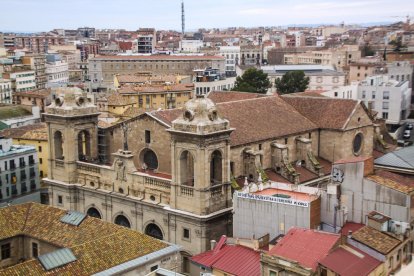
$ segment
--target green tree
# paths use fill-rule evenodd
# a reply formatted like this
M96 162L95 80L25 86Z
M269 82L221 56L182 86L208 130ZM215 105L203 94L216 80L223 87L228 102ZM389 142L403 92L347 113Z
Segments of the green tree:
M301 92L305 91L308 87L309 83L309 77L306 77L303 71L290 71L286 73L282 76L282 78L275 79L275 84L278 92L282 94L286 94L290 93Z
M393 51L395 52L399 52L406 49L408 47L405 45L403 45L402 41L402 37L398 37L397 40L393 40L389 42L389 44L394 46Z
M233 91L249 92L260 93L266 93L268 89L270 86L270 82L267 74L262 71L264 70L259 70L255 68L250 68L245 71L241 77L240 76L236 78L235 87L234 85Z

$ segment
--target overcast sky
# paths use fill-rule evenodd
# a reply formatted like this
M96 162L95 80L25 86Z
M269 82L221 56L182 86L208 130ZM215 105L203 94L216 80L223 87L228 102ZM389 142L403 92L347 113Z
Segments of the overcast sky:
M360 1L352 0L229 0L185 0L186 30L192 30L202 27L208 28L215 27L244 26L248 27L259 26L277 26L297 24L310 24L329 23L338 24L343 21L347 23L384 22L403 20L392 16L404 16L410 12L412 17L414 10L414 0L364 0ZM154 27L158 29L181 29L181 0L39 0L0 0L0 6L2 10L0 16L0 30L29 32L46 31L56 28L75 28L83 26L88 26L98 28L123 28L129 30L135 30L141 27Z

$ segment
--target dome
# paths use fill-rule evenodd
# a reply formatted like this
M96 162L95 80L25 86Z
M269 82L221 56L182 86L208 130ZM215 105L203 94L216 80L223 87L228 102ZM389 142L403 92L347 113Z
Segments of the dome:
M202 95L198 95L186 103L184 109L183 115L183 119L187 121L191 121L195 120L202 121L202 120L211 121L218 119L217 113L217 109L215 103L210 99Z
M202 134L206 134L220 131L229 130L229 124L228 120L219 117L215 103L211 100L202 95L198 95L186 103L181 117L179 117L172 122L172 130L184 132L188 132Z

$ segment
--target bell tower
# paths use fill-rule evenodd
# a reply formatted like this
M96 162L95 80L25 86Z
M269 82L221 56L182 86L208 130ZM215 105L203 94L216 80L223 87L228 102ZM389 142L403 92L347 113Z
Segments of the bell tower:
M187 102L181 116L172 122L172 127L168 130L171 134L172 178L171 195L170 204L171 208L177 209L193 213L199 215L206 215L231 206L230 165L230 135L233 130L229 126L228 120L220 118L215 105L211 100L199 94L197 97Z
M78 88L65 88L57 88L57 96L50 106L48 106L44 115L48 130L49 147L49 165L48 178L69 183L76 183L76 175L77 161L89 162L97 160L97 126L99 114L96 107L89 100L84 92Z

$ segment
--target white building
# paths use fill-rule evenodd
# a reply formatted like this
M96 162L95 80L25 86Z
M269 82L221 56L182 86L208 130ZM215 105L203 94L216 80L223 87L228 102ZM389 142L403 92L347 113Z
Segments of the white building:
M231 90L234 86L235 80L236 82L236 77L227 77L219 72L219 70L217 69L205 68L207 69L202 69L194 70L195 76L194 84L195 94L198 95L204 95L212 91L222 91Z
M320 94L322 95L333 98L350 99L357 100L358 98L358 87L359 83L354 81L351 85L341 86L331 90L325 91L324 91Z
M3 78L8 79L12 82L12 91L16 92L27 91L32 90L36 88L35 73L35 72L31 70L27 70L19 68L13 68L13 71L9 72L3 74Z
M17 105L4 105L0 107L0 112L5 115L0 119L0 129L11 128L16 128L22 126L30 125L41 122L41 117L40 108L35 105L31 106Z
M11 80L7 79L1 79L0 77L0 103L12 103L12 84Z
M358 99L365 102L366 106L371 106L372 109L378 112L378 117L385 119L387 124L399 124L408 117L410 104L411 92L408 81L397 81L389 79L387 76L379 75L369 77L360 83L358 89Z
M200 48L204 45L202 40L190 39L184 39L179 42L179 46L180 52L192 53L196 53L200 52Z
M388 77L392 80L401 81L405 81L405 80L409 81L409 87L412 88L412 80L414 72L414 65L413 63L412 65L410 61L394 61L396 62L389 63L387 64L388 74L387 72Z
M60 55L52 54L51 54L47 56L46 70L47 80L47 87L49 87L60 86L69 82L69 70L68 63L64 61L62 61Z
M220 46L219 49L219 54L224 57L225 57L226 61L225 62L225 70L227 75L230 76L235 76L236 74L236 65L238 65L240 60L240 46Z
M152 34L140 34L142 35L138 35L138 37L136 41L135 42L135 51L136 53L145 54L151 54L154 52L155 44L155 36Z
M1 173L0 178L2 185L0 185L0 207L4 207L8 204L17 204L27 202L40 202L40 181L38 168L36 147L30 146L12 145L12 139L0 138L0 165Z

